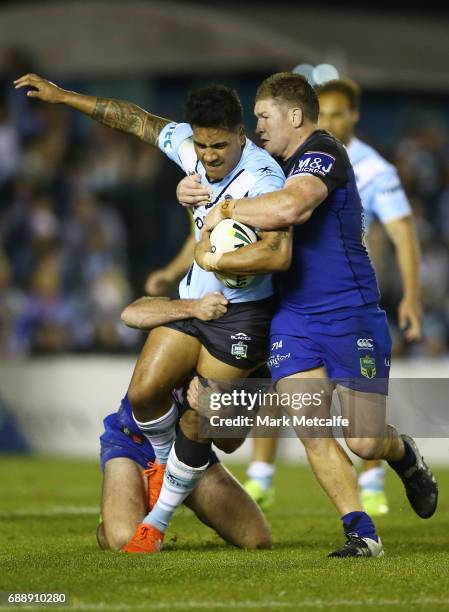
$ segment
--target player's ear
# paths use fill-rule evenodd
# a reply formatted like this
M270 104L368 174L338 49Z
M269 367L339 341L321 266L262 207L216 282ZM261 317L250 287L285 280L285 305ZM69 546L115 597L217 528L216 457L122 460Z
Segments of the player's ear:
M355 109L351 111L351 116L353 124L354 125L358 123L359 121L360 115L358 110Z
M303 122L303 112L301 108L292 108L290 112L291 112L291 118L292 124L294 128L298 128L302 126Z
M246 137L245 130L243 125L242 124L239 128L239 132L238 130L240 143L242 146L244 145L246 141Z

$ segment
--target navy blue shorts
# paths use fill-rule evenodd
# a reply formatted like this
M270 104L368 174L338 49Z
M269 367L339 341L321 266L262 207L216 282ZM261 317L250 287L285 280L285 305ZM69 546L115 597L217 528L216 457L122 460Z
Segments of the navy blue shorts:
M134 461L144 469L148 469L148 463L155 461L155 454L152 446L145 436L139 432L137 427L132 419L130 412L129 402L124 398L119 411L109 415L103 420L104 424L105 430L100 437L100 455L101 467L104 472L106 462L117 457L125 457ZM219 460L214 451L210 452L209 467L219 462Z
M272 319L270 338L270 355L268 363L274 383L293 374L324 366L330 379L354 390L387 395L391 356L391 338L385 312L376 305L367 306L319 314L303 315L282 307Z

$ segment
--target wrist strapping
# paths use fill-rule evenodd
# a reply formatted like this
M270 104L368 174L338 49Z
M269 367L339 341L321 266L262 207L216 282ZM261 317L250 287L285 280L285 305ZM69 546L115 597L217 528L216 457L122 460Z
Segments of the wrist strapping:
M217 253L207 252L204 256L203 261L204 265L208 272L209 271L214 271L218 269L218 262L221 257L221 253Z

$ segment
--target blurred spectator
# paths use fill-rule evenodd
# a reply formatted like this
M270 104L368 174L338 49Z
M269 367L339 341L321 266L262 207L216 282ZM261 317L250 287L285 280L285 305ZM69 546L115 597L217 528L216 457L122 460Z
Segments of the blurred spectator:
M7 105L12 116L17 130L17 134L21 141L25 141L29 138L35 136L41 132L43 127L40 122L38 113L32 111L37 108L36 102L25 96L21 95L21 92L11 87L11 83L20 75L36 71L35 66L30 53L25 49L17 47L10 47L5 53L1 64L0 75L1 82L5 92L5 97Z
M409 129L401 140L397 149L395 162L397 166L406 190L417 197L422 203L426 210L427 217L433 221L437 212L438 199L444 187L448 160L448 144L446 127L437 117L415 116L413 123L413 128Z
M18 173L20 162L20 153L18 133L12 121L5 99L0 97L0 189L9 180L13 179Z
M42 259L36 267L31 276L27 298L18 321L18 334L20 343L24 351L45 352L64 351L74 347L74 336L73 331L79 322L75 307L70 299L64 299L61 288L60 277L60 262L57 252Z
M13 284L12 273L12 267L5 253L0 250L0 355L12 355L21 352L18 340L17 327L17 322L24 305L26 299L25 295L18 287Z

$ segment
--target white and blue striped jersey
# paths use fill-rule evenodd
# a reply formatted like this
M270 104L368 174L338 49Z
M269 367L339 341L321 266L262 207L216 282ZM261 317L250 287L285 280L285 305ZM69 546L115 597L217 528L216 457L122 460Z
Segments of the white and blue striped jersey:
M192 208L195 226L195 238L199 240L204 217L216 204L226 198L239 199L245 197L255 197L262 194L282 189L285 181L284 172L269 154L247 138L239 163L223 180L210 183L207 178L205 169L197 158L193 143L193 131L188 123L169 123L159 134L159 148L187 174L196 172L200 175L202 184L212 188L212 198L209 204ZM261 300L270 296L274 293L271 275L259 275L249 287L233 289L225 287L212 272L206 272L194 262L188 273L181 281L179 287L180 298L200 298L210 291L221 291L230 302L234 303Z
M412 214L410 205L402 187L396 168L382 157L375 149L354 137L347 147L348 155L354 170L357 186L363 206L365 219L365 227L367 231L374 215L384 224Z

